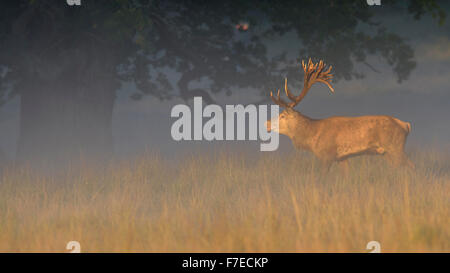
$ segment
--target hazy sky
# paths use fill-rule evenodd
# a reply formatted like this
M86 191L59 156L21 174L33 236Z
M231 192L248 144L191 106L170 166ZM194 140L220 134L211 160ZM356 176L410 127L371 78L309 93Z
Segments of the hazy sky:
M382 73L377 73L365 66L358 67L367 76L360 80L334 82L335 92L332 96L323 86L313 88L306 98L296 109L313 118L322 118L333 115L348 115L381 114L392 115L412 124L413 129L408 139L408 147L442 144L450 147L450 94L449 90L450 74L450 17L444 26L438 27L437 22L428 17L416 22L409 16L398 16L398 14L379 14L382 22L388 29L406 38L415 51L416 68L411 74L408 80L399 84L391 70L378 56L368 61ZM128 83L119 91L113 118L113 132L116 154L135 154L147 149L156 150L168 156L173 156L183 152L226 145L231 148L259 151L259 141L201 143L187 142L177 143L171 139L170 128L173 121L170 117L170 111L173 105L186 102L177 99L167 102L160 102L152 97L145 97L140 101L130 100L129 95L134 87ZM14 155L18 133L19 111L19 100L15 99L0 109L0 147L11 159ZM229 104L248 103L257 92L250 90L240 90L230 97L219 95L215 100L222 105ZM282 151L292 148L289 138L281 137L280 142ZM273 50L289 50L289 43L275 42ZM172 78L176 79L179 75L173 74ZM304 77L299 70L299 77Z

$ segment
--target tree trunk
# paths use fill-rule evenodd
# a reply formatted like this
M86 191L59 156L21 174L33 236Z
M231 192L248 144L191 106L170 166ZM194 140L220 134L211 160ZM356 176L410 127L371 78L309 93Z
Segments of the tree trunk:
M20 132L17 155L18 162L26 162L35 165L76 162L82 161L97 162L102 162L111 156L113 150L112 127L111 129L113 107L115 98L115 91L114 80L110 78L97 79L83 84L69 83L63 80L44 82L37 80L28 81L21 89L21 105Z

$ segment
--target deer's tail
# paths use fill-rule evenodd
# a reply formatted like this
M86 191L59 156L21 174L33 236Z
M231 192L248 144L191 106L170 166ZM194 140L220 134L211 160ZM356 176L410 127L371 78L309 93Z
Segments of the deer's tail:
M401 126L401 128L405 130L408 135L411 131L411 124L409 122L405 122L400 120L396 118L393 119L397 122L397 124Z

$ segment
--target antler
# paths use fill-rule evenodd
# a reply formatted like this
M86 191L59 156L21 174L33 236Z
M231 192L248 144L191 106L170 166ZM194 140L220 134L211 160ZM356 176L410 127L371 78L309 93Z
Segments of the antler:
M296 106L306 95L311 87L314 83L319 82L326 84L329 88L332 93L334 90L330 83L333 76L331 73L332 65L326 71L324 62L320 59L319 63L314 64L310 58L307 65L302 59L302 65L304 72L304 77L303 88L299 96L293 95L289 90L287 86L287 77L285 80L285 91L286 95L291 101L289 104L280 99L280 92L278 89L277 99L273 95L271 91L270 95L271 99L277 104L283 107L288 108L292 108Z

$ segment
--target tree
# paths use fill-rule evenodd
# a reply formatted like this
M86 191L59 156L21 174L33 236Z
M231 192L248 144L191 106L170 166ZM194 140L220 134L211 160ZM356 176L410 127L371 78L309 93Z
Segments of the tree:
M251 87L260 89L265 94L273 82L298 71L295 60L288 60L285 53L269 57L267 46L269 40L281 37L287 32L294 31L298 37L298 59L307 57L322 58L336 67L336 78L350 79L363 76L355 70L354 63L367 63L366 58L372 54L380 54L391 66L399 81L406 79L415 66L413 50L402 38L390 32L373 20L373 9L361 1L344 1L340 2L320 0L298 1L215 1L83 0L81 6L70 7L63 1L16 0L1 2L0 47L0 65L2 65L0 97L3 101L18 95L21 101L20 137L17 158L24 160L40 159L62 161L83 156L97 160L108 158L112 152L112 139L111 124L116 92L123 81L134 81L139 90L131 97L138 100L144 95L151 95L161 100L178 96L186 100L195 96L202 96L207 103L213 103L212 93L225 92L230 95L234 89ZM429 11L441 21L446 15L435 1L416 0L401 8L418 18ZM212 82L208 89L191 88L190 83L206 77ZM182 74L178 82L170 83L163 67L174 70ZM234 27L244 19L251 28L245 32ZM357 29L362 23L371 31L363 32ZM399 5L387 0L382 5Z

